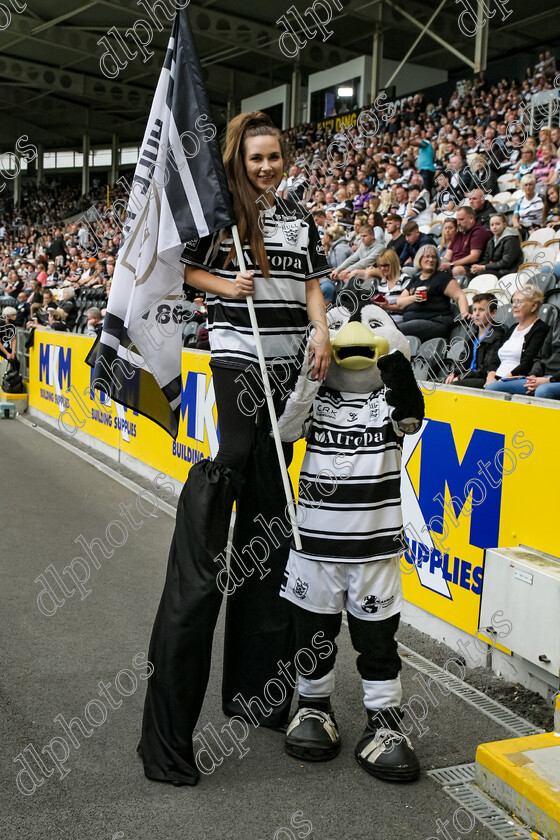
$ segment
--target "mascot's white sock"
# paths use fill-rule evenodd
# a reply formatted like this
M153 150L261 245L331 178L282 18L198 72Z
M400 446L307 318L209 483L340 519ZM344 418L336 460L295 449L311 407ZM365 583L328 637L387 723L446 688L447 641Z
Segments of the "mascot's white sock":
M298 687L299 691L299 695L307 698L320 699L330 697L334 690L335 684L335 679L334 670L320 678L315 680L310 680L300 675Z
M366 709L375 710L391 707L396 707L400 706L402 698L402 689L400 675L397 678L385 681L370 681L362 680L364 695L364 704Z

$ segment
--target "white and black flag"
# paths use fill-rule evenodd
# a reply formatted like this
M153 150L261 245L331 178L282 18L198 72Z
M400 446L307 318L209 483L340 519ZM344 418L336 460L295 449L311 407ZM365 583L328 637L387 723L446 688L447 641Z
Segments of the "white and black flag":
M154 420L176 438L180 413L181 385L183 270L180 261L184 245L235 223L231 198L206 94L186 10L179 10L176 15L164 63L155 94L128 202L123 233L102 331L86 360L93 369L92 384L120 403Z

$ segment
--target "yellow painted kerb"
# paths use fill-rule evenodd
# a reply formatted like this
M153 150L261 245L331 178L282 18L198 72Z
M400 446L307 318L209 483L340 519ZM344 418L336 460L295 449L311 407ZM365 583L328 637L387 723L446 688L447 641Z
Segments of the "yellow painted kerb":
M478 747L476 755L477 763L505 782L519 794L532 803L554 820L560 822L560 786L536 772L534 768L538 767L528 753L535 750L553 748L558 751L558 764L560 777L560 738L553 733L545 733L536 735L483 744Z

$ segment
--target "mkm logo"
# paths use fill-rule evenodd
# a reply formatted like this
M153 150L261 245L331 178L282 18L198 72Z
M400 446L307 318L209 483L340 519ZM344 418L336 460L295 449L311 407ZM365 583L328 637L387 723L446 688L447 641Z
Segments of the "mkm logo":
M39 362L39 381L51 387L57 387L64 392L71 386L71 349L69 346L65 352L63 347L41 341L40 345Z
M461 461L458 455L451 424L429 419L420 438L422 447L418 499L424 520L433 532L445 534L445 496L446 484L449 489L451 500L451 511L457 520L461 514L470 516L470 544L481 549L498 545L504 464L504 434L478 429L474 430Z
M181 418L184 419L187 415L187 436L201 442L204 442L206 432L211 458L214 458L218 450L219 442L219 430L213 412L215 401L214 387L212 376L207 388L207 374L189 371L186 380L182 382L181 395Z

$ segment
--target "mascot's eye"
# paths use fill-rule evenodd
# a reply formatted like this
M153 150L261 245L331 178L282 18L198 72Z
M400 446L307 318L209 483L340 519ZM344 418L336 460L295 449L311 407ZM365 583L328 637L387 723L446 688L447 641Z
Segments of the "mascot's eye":
M374 329L379 327L382 326L382 322L376 319L369 319L368 324L371 329Z
M333 330L337 330L341 328L342 326L342 320L333 320L329 325L329 329Z

